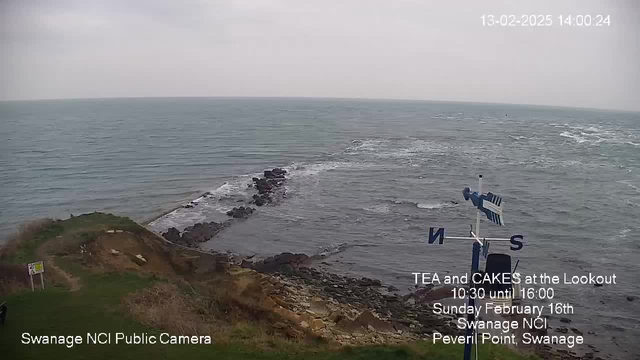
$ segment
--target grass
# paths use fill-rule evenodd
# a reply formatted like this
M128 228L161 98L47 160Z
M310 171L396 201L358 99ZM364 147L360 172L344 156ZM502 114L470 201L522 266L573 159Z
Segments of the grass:
M198 303L186 303L177 296L169 296L166 291L187 291L188 287L177 286L170 280L134 272L104 272L88 271L83 265L63 258L54 259L57 265L79 279L82 285L79 290L72 292L62 288L51 287L31 293L30 288L0 299L7 302L9 308L6 324L0 326L0 354L3 359L155 359L265 359L355 360L374 359L387 360L398 359L448 360L462 358L463 347L459 345L446 345L421 342L399 346L376 346L336 348L320 342L297 342L265 336L265 331L257 323L239 322L230 327L226 340L209 345L87 345L87 333L111 333L114 342L116 333L160 335L159 327L172 329L166 332L177 335L180 330L167 325L175 322L170 316L183 316L188 307L197 307ZM95 213L74 217L68 220L43 222L22 233L8 252L4 251L2 261L16 264L35 260L37 248L48 240L61 236L78 244L96 239L91 235L109 229L121 229L132 232L145 231L131 220L107 214ZM25 345L20 342L23 333L34 335L82 336L83 343L69 348L63 345ZM484 345L480 347L480 358L499 360L532 360L538 358L519 355L502 346ZM140 321L140 314L148 314L151 303L158 303L168 310L161 316L154 315L147 317L153 321ZM211 313L200 314L209 318ZM191 322L180 326L190 327ZM206 325L216 324L212 321Z
M0 250L0 260L9 263L26 263L39 260L35 250L46 242L59 236L64 237L68 245L75 246L93 241L97 238L98 233L110 229L118 229L131 232L140 232L145 230L129 218L104 213L96 212L73 217L63 220L41 219L26 223L20 226L16 235L10 237L6 244Z
M35 250L42 244L49 239L64 233L64 226L50 219L41 219L24 224L20 226L16 235L10 237L7 242L0 250L0 257L3 261L16 264L21 263L28 263L36 260Z

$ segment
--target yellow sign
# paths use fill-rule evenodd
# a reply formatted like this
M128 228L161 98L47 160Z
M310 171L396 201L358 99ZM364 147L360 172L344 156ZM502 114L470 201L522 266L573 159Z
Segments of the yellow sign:
M29 263L28 265L29 275L34 275L44 273L44 265L42 261L38 261L40 262Z

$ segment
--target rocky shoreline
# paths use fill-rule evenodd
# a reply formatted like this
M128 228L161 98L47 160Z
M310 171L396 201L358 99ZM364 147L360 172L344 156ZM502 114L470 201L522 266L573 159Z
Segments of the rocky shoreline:
M444 286L437 287L431 286L418 288L406 295L400 295L397 288L383 285L379 280L366 278L352 278L316 269L312 265L315 260L324 259L326 255L295 254L286 252L260 260L253 257L237 258L229 256L229 265L248 271L254 271L278 289L272 296L278 305L273 307L287 318L296 320L301 328L308 329L323 337L330 338L342 344L369 344L396 343L430 338L435 331L447 335L464 335L464 331L456 326L457 317L450 315L434 315L432 302L450 297L452 287ZM219 223L213 222L197 223L180 231L173 226L161 235L170 243L198 249L200 243L211 240L222 230L252 215L257 210L247 205L263 206L278 203L286 197L285 186L287 171L279 168L264 171L264 177L252 178L253 184L249 185L257 190L249 204L233 208L225 213L232 218ZM571 351L556 349L546 345L526 349L546 359L579 360L597 360L597 349L589 346L589 351L581 355ZM567 333L566 327L544 329L543 332ZM183 207L198 206L193 202ZM202 196L211 196L209 192Z
M376 279L348 277L317 269L312 266L315 259L304 254L295 254L286 252L262 260L240 259L233 262L243 268L253 270L268 278L282 282L297 290L282 296L293 311L312 315L311 319L303 318L303 328L314 321L322 323L321 335L326 337L337 334L336 341L343 343L392 343L419 339L430 340L435 331L445 335L464 335L464 331L456 326L457 315L437 315L433 313L433 302L451 297L451 285L418 287L407 295L398 294L398 289L392 286L386 286ZM583 351L572 349L568 350L546 345L516 347L521 351L535 353L543 359L564 360L603 360L595 347L589 346ZM564 332L562 328L531 329L541 335ZM319 316L312 305L320 302L330 308ZM349 333L350 338L341 337L341 331ZM569 323L569 319L563 318L560 322ZM579 333L578 329L572 328L572 332ZM334 328L338 331L327 332Z

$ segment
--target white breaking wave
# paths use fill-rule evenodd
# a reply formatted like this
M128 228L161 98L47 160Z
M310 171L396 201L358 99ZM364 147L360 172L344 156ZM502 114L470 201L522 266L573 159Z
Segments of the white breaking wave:
M188 208L180 207L162 216L148 224L154 231L163 231L171 227L181 228L192 225L198 222L206 221L212 213L224 213L232 208L234 205L220 203L220 201L235 196L240 197L244 197L248 196L248 185L251 184L251 175L244 175L229 181L201 196L183 205L189 204L193 207Z
M305 165L293 164L285 169L289 172L289 177L314 176L319 174L319 173L340 168L368 167L374 165L370 165L354 162L329 161L329 162L318 163Z
M565 131L560 132L559 136L568 138L573 140L580 144L584 143L588 145L595 145L600 143L604 143L639 146L640 144L636 142L639 137L631 133L627 129L619 128L606 128L600 125L572 125L564 124Z
M570 133L565 131L565 132L560 133L560 136L570 138L574 140L579 143L582 143L587 141L587 139L578 135Z
M215 189L210 191L211 194L210 197L227 197L233 195L241 195L247 193L248 185L251 184L251 178L248 176L230 182L226 182L222 185Z
M615 235L609 240L615 240L622 239L626 238L628 233L632 230L627 228L622 230L617 234Z
M190 209L179 208L155 220L148 224L154 231L160 232L172 227L175 227L179 229L205 220L206 216L200 211L184 211L187 210L194 210Z

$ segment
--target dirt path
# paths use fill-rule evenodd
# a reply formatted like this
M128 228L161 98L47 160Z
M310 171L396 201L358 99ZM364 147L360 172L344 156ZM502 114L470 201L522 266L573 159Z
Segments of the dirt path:
M70 288L70 291L77 291L82 287L79 279L64 270L55 264L54 257L47 255L44 249L46 242L36 250L37 257L44 260L45 266L49 269L53 270L54 273L61 276L67 283Z
M70 288L70 291L75 291L79 290L82 286L80 282L79 278L76 277L67 272L55 264L54 258L51 256L46 256L46 261L49 268L54 270L58 274L62 276L68 284Z

